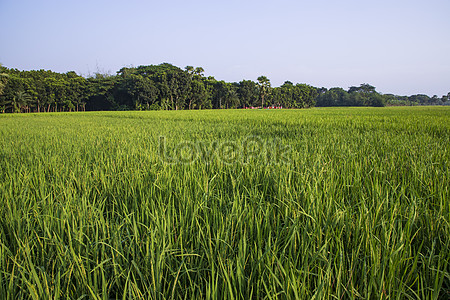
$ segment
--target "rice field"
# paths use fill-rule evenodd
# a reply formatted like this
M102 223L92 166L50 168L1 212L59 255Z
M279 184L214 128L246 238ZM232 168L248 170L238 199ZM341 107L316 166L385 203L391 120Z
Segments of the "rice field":
M0 114L0 299L450 299L450 148L450 109L446 107L392 107L388 108L330 108L299 110L243 110Z

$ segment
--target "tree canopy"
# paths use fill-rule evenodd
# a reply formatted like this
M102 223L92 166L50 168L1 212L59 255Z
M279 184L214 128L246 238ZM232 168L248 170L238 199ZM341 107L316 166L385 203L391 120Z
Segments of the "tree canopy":
M409 96L383 95L377 92L375 87L367 83L350 87L347 91L342 88L318 88L305 84L295 84L289 81L278 87L272 87L269 78L260 75L256 81L246 80L231 83L217 80L213 77L205 77L203 67L187 66L183 69L168 63L163 64L121 68L115 75L98 73L88 77L81 76L72 71L65 73L42 70L21 71L16 69L8 69L0 64L0 112L36 112L102 110L167 110L263 107L304 108L316 106L369 106L400 105L423 105L446 104L450 95L438 96L417 95Z

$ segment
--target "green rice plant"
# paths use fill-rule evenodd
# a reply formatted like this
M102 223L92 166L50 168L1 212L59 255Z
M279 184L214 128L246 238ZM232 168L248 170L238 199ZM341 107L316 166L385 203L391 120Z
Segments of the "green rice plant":
M0 298L9 299L192 299L445 299L450 297L450 227L449 180L450 110L445 107L391 107L387 108L321 108L305 110L243 110L53 113L0 116Z

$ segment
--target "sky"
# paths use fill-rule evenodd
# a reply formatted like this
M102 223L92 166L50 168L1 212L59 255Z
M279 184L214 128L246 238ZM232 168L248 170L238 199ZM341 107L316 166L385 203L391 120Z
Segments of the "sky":
M273 87L288 80L294 83L305 83L317 87L341 87L345 89L365 83L375 86L379 92L403 95L422 94L442 96L450 91L450 0L376 0L335 0L278 0L274 1L258 0L167 0L163 1L113 0L0 0L0 63L9 68L24 70L43 69L61 72L74 71L86 77L97 72L114 74L122 67L157 64L167 62L182 68L188 65L204 67L205 75L229 82L255 80L262 75L269 77Z

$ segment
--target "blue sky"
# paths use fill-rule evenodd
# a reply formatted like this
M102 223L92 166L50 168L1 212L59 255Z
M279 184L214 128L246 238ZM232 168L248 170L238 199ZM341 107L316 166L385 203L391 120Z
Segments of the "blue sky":
M399 0L358 1L348 0L335 1L327 0L305 1L279 0L275 1L253 0L228 1L200 0L187 1L171 0L162 1L66 0L50 1L0 0L0 63L8 67L22 69L49 69L59 72L75 71L84 76L98 71L114 73L124 66L136 66L168 62L183 68L187 65L200 66L205 69L205 75L230 82L246 79L254 80L261 75L267 76L275 87L287 80L297 83L306 83L318 87L347 87L364 83L373 84L379 92L406 95L421 93L441 96L450 92L450 0L409 1Z

